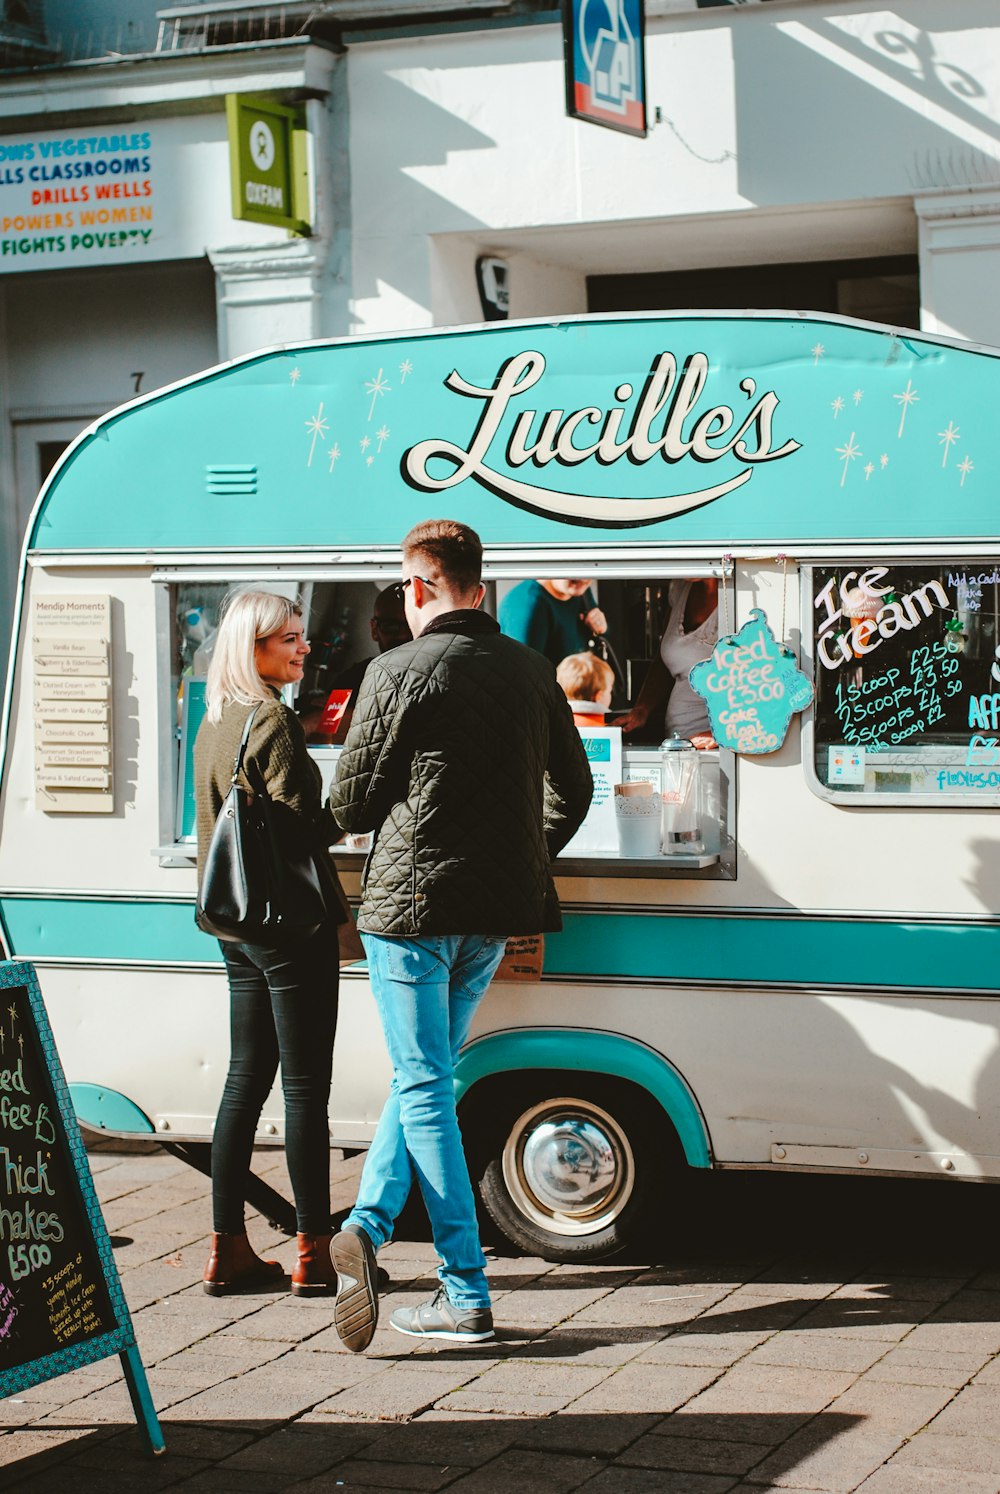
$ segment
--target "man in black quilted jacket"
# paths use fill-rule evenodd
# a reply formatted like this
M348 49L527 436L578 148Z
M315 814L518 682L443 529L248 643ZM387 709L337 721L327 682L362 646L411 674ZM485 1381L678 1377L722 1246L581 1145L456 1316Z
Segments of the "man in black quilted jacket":
M362 1176L358 1201L331 1249L341 1279L334 1320L344 1345L358 1351L371 1341L377 1321L375 1250L388 1239L415 1177L421 1189L441 1262L439 1290L430 1302L393 1312L390 1325L408 1335L476 1343L494 1335L474 1200L455 1110L454 1063L509 936L554 930L562 926L549 863L572 837L591 803L592 777L578 731L550 661L500 632L497 622L482 611L482 543L470 527L449 519L419 523L404 539L402 592L413 640L372 661L366 674L330 796L332 812L344 831L374 831L357 922L395 1076Z

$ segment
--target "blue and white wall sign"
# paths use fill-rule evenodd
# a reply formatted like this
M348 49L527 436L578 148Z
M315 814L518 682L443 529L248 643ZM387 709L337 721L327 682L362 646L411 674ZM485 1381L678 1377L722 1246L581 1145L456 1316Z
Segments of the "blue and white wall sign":
M640 136L646 135L644 37L644 0L563 0L563 15L567 110L571 116Z
M54 470L35 515L31 544L38 551L200 550L211 546L286 549L395 546L413 523L432 515L460 516L494 545L605 538L706 546L721 552L849 539L855 544L953 539L987 540L998 533L1000 354L931 338L837 319L777 313L720 315L588 317L283 347L223 366L123 406L83 433Z
M793 654L776 640L761 609L753 608L747 623L734 635L720 638L710 658L697 664L689 671L690 685L706 700L713 733L720 745L746 755L763 755L777 750L784 741L792 715L805 709L813 700L813 686L797 665Z

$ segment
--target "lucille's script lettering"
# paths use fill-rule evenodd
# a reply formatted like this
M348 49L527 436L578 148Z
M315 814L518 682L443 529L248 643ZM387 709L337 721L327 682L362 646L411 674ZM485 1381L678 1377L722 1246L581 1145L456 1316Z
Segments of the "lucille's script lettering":
M780 400L772 391L757 398L756 380L745 376L738 386L752 405L739 417L729 405L720 404L695 414L709 375L709 359L703 352L690 355L679 374L676 356L666 351L655 358L625 432L627 405L635 393L632 383L620 383L613 392L617 402L606 409L593 406L574 410L521 408L503 453L507 467L574 467L591 460L609 468L623 458L640 467L656 458L673 465L688 456L701 465L732 454L743 466L735 475L716 485L650 498L598 497L554 491L519 479L487 462L508 410L543 378L547 362L539 351L525 351L504 362L490 387L471 383L453 370L444 385L461 396L485 402L468 448L437 437L417 443L403 455L402 476L419 490L436 492L451 488L471 477L509 501L543 515L602 527L630 527L653 523L708 503L739 487L752 476L752 464L785 458L801 448L792 438L774 448L773 421ZM440 477L431 473L428 465L438 459L454 468Z

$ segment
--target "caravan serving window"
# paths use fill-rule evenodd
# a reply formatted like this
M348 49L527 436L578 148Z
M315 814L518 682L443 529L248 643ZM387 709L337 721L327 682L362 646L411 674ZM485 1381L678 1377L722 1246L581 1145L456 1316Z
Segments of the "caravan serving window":
M195 844L193 746L204 711L205 680L223 600L229 591L256 584L301 599L311 648L302 685L289 693L289 704L298 711L326 786L332 777L350 716L337 717L339 698L358 686L366 661L409 635L392 632L391 614L383 629L378 615L389 605L378 597L394 578L384 567L369 579L289 578L252 581L184 578L169 581L166 588L170 643L168 719L173 740L171 801L164 820L163 864L178 864L193 857ZM661 742L671 718L666 710L670 686L664 684L645 718L625 735L614 723L636 703L648 678L657 678L663 629L684 612L686 599L700 581L710 591L704 570L700 576L605 576L594 580L579 605L598 606L607 621L607 632L594 640L615 674L610 715L601 729L592 711L581 712L581 730L595 766L595 785L601 775L597 763L606 760L603 778L650 785L657 796L662 786ZM705 750L699 752L698 813L701 832L694 845L674 854L622 854L611 805L605 805L602 823L587 826L559 860L565 875L609 874L631 876L733 876L733 777L730 754L714 749L709 736ZM503 618L504 599L527 577L489 575L484 609ZM691 698L679 730L706 745L692 711L698 703ZM345 857L362 848L344 844L336 849ZM706 620L704 648L706 657L713 647Z
M1000 568L996 562L963 560L932 564L916 561L868 563L863 560L810 569L805 608L810 609L816 694L813 733L814 786L826 797L905 797L907 802L995 803L1000 790Z

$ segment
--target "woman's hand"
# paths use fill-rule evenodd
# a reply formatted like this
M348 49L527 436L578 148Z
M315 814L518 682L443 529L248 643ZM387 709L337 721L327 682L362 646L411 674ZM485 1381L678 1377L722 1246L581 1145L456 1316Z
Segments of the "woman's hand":
M700 750L705 750L717 748L718 744L710 732L703 732L693 734L690 739L693 746Z
M592 633L599 636L605 634L608 630L607 618L599 607L594 607L584 616L583 621L590 629Z
M621 728L624 733L631 733L646 725L649 715L649 709L637 702L628 712L609 718L608 724Z

